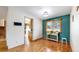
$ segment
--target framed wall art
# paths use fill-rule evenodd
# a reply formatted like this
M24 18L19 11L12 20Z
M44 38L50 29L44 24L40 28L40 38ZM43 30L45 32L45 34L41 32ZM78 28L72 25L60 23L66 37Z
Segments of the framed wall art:
M46 31L50 31L57 32L62 32L62 27L61 29L62 25L62 18L57 18L59 19L48 20L46 24Z

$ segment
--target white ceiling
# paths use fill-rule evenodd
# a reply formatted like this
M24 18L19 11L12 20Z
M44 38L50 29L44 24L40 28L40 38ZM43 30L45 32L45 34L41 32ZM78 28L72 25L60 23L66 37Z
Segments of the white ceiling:
M43 14L46 10L48 13L48 18L50 18L64 15L70 14L72 6L22 6L22 10L23 9L30 14L34 15L36 17L45 18L43 17L44 15Z
M34 17L39 17L39 18L53 18L53 17L62 16L62 15L67 15L67 14L70 14L72 8L72 6L18 6L21 9L24 10L26 13L33 15ZM48 12L48 17L44 17L44 15L43 15L46 10ZM2 16L3 13L1 13L2 11L0 12ZM0 9L0 10L3 10L3 9ZM18 7L16 6L16 8ZM1 6L0 8L2 8ZM5 8L4 6L3 8ZM4 9L5 11L6 9ZM8 8L6 7L6 8ZM5 13L5 12L4 13Z

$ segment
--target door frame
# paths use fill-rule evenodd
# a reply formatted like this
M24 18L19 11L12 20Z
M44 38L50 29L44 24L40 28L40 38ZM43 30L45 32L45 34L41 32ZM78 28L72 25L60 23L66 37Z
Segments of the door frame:
M31 20L31 30L32 32L31 31L32 39L30 41L30 42L34 40L32 40L33 38L33 18L25 16L24 17L24 44L25 42L25 19L27 18Z

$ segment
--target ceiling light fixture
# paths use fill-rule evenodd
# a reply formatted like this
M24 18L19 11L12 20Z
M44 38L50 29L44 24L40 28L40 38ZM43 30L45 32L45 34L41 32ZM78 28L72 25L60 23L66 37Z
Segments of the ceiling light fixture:
M46 10L43 14L44 17L48 17L48 12Z

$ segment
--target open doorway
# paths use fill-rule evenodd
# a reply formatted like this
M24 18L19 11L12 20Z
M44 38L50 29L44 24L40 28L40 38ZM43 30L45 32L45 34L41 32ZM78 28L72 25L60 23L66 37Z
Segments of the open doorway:
M5 30L6 26L5 25L6 21L4 19L0 19L0 41L5 41L5 33L6 35Z
M31 41L32 43L33 35L33 19L31 18L25 17L24 20L24 29L25 33L24 31L25 39L25 44L28 44L26 45L30 44Z
M4 19L0 19L0 51L6 51L8 47L7 48L6 39L6 20Z

